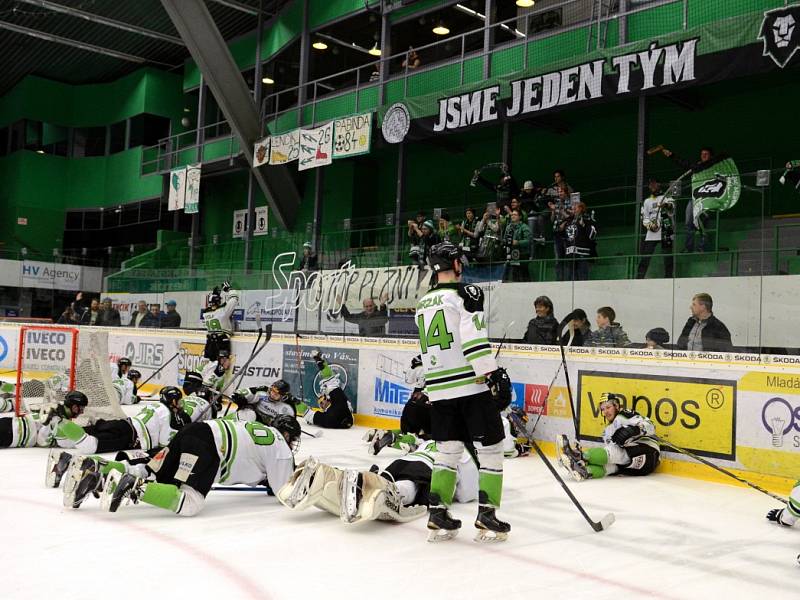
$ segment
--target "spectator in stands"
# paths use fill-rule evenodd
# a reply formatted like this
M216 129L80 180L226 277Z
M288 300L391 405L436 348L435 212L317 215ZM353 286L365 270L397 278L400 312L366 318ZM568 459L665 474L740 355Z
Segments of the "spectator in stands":
M317 270L318 266L318 258L313 249L312 243L308 241L303 244L303 255L297 267L297 271L303 271L308 272Z
M449 213L443 211L438 220L438 229L437 231L440 241L449 241L456 245L460 242L458 229L450 220Z
M402 68L411 70L419 68L421 64L421 60L417 52L410 46L406 57L403 61L401 65Z
M419 211L414 220L408 220L408 235L410 243L409 257L416 263L424 267L424 250L421 243L422 235L422 227L426 220L425 212Z
M733 351L730 331L713 313L713 299L708 293L699 293L694 296L690 306L691 316L685 325L677 342L677 348L683 350L729 352Z
M513 209L510 214L510 221L505 228L503 234L503 243L506 250L506 268L503 280L514 282L529 281L530 234L527 224L521 218L519 209Z
M461 246L465 256L468 261L473 259L477 251L478 243L480 236L477 231L478 222L473 208L467 208L465 211L465 217L463 221L455 226L461 237Z
M147 304L143 299L137 302L137 310L133 312L129 325L131 327L157 327L159 324L153 324L153 317L148 308Z
M551 212L551 217L554 234L554 254L556 262L555 268L557 281L566 281L569 273L569 266L566 259L567 236L565 230L569 220L572 215L572 199L567 184L562 184L559 188L559 195L555 202L547 202Z
M574 193L572 186L567 181L565 171L562 169L558 169L554 171L553 176L554 182L544 191L545 195L549 197L551 201L555 202L560 196L561 188L566 187L568 194Z
M162 328L179 328L181 324L181 316L176 309L177 304L175 300L172 299L165 302L166 312L161 315L160 326Z
M699 242L696 248L700 252L704 252L706 240L705 231L710 219L709 215L705 213L701 213L699 220L699 227L694 223L693 202L690 200L687 205L685 213L685 223L687 231L685 246L685 252L695 252L695 233L699 232ZM662 148L662 153L685 169L693 173L705 170L714 158L714 154L713 149L709 146L701 147L699 161L693 164L689 161L680 157L672 151L666 148Z
M562 335L561 344L565 346L583 346L591 331L587 316L584 310L580 309L576 309L572 312L573 318L569 321L567 331Z
M661 242L665 266L665 278L673 278L674 262L672 254L674 235L673 217L674 213L674 204L672 199L660 194L660 183L654 179L650 179L649 185L650 195L642 204L641 212L642 226L647 231L640 250L641 257L636 278L641 279L645 277L651 258L656 246Z
M663 328L654 328L646 333L645 347L649 349L664 349L664 347L669 341L669 333Z
M515 197L511 199L509 204L503 207L504 213L505 213L503 218L506 223L510 221L510 215L513 210L518 210L520 214L521 221L527 223L528 216L527 212L522 209L520 201L518 198Z
M528 218L527 218L533 241L538 244L543 244L545 241L545 216L547 209L543 200L542 189L536 185L530 180L524 182L523 187L519 194L520 204L523 212L527 212Z
M607 306L598 308L596 318L597 330L590 332L584 343L585 346L600 347L629 347L631 343L627 335L620 324L615 321L616 314L613 308Z
M538 296L534 302L536 317L530 320L523 341L530 344L549 345L555 345L557 342L558 328L558 323L553 314L553 304L551 300L548 296Z
M56 324L73 325L77 325L81 322L78 316L71 305L65 308L63 312L59 317Z
M568 266L571 281L588 280L590 258L597 255L596 248L597 231L594 222L586 212L586 206L584 202L579 202L574 205L572 216L565 223L564 232L566 236L566 257L569 262Z
M100 326L113 327L121 326L121 319L119 311L113 307L112 298L106 297L102 303L102 308L96 324Z
M151 319L149 320L147 325L139 325L142 327L150 327L159 328L161 321L161 308L159 304L155 303L149 305L149 311Z
M480 239L477 257L481 262L495 262L500 260L502 249L501 238L502 240L502 226L494 204L489 204L481 220L476 227L476 233Z
M96 298L92 298L89 307L83 309L83 311L80 316L80 325L96 325L99 317L101 313L100 308L100 301Z
M360 335L366 337L380 337L384 335L385 331L385 326L388 321L388 309L386 303L389 297L385 291L380 298L380 308L377 308L375 302L372 298L365 298L362 303L364 309L362 313L352 314L342 302L341 307L341 314L345 321L358 325ZM341 304L341 299L336 300Z
M501 168L502 172L500 180L495 184L489 181L481 175L479 170L476 170L473 175L473 185L477 182L490 191L494 192L496 197L496 207L501 215L505 213L504 207L510 204L511 199L519 196L519 188L517 182L511 174L507 165L503 164Z

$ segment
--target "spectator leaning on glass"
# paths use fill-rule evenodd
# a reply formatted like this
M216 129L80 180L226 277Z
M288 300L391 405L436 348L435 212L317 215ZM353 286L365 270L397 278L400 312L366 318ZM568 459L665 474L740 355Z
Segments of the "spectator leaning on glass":
M476 232L480 239L478 252L477 256L479 261L487 263L499 261L502 248L501 241L501 235L502 229L495 205L491 202L476 228Z
M478 224L473 207L465 209L465 217L461 224L455 225L457 231L461 236L461 240L460 244L465 257L469 260L473 258L477 250L479 234L476 231Z
M506 225L503 235L503 242L506 252L506 268L503 280L514 282L528 281L528 262L530 254L530 234L527 224L522 221L519 209L513 209L510 214L510 222Z
M142 327L150 327L159 328L161 323L161 314L160 305L156 303L150 305L150 311L151 319L148 325L139 325Z
M629 347L631 343L626 333L620 324L615 321L616 314L612 307L602 307L597 310L596 321L598 329L590 332L584 343L585 346L600 347Z
M133 312L129 324L130 327L158 327L157 322L153 325L153 317L148 308L147 303L143 300L139 300L137 304L137 310Z
M572 215L572 199L567 184L562 184L559 188L559 194L556 202L548 202L548 207L550 208L554 234L554 253L556 261L555 267L557 280L562 281L566 281L569 270L565 260L566 256L567 237L565 231L568 220Z
M685 223L687 232L686 236L685 247L685 252L694 252L695 248L695 232L699 231L700 235L697 250L702 253L705 249L706 237L704 232L707 227L710 218L706 212L700 213L699 222L699 227L694 223L693 201L690 199L687 205L685 213ZM693 173L705 170L714 157L713 148L706 146L700 149L699 161L693 164L689 161L680 157L669 149L663 148L662 153L685 169Z
M553 304L551 300L548 296L538 296L534 302L534 306L536 317L530 320L523 341L528 344L553 345L557 344L558 327L558 323L553 314Z
M636 278L641 279L645 277L651 258L656 246L661 243L664 256L665 272L665 278L672 278L674 270L673 250L674 230L673 220L674 212L674 203L672 199L660 194L660 183L652 178L649 183L650 196L643 201L641 212L642 225L647 232L640 248L641 257Z
M584 310L580 309L576 309L571 313L573 318L569 321L567 331L562 335L561 344L565 346L574 346L576 347L585 345L585 342L591 331L587 316Z
M161 315L161 320L160 324L161 328L179 328L181 324L181 315L177 312L176 307L177 304L175 300L168 300L165 304L166 312Z
M713 302L711 295L704 293L694 295L690 306L691 316L685 325L677 342L677 348L683 350L729 352L733 350L730 332L722 321L712 314Z
M96 324L100 326L113 327L117 327L121 325L121 319L119 311L113 307L112 300L109 296L108 298L103 299L102 308L98 317Z
M591 216L586 213L586 204L578 201L573 208L573 215L563 224L566 237L566 257L569 261L568 266L571 280L588 280L589 270L589 261L591 257L597 256L596 247L597 230Z
M342 302L341 298L337 298L337 302L341 307L341 314L345 321L358 325L359 331L359 335L366 337L382 337L385 333L385 326L388 321L388 309L386 304L388 300L388 295L385 291L380 298L381 305L379 309L376 306L375 301L371 298L365 298L362 303L364 309L362 313L352 314Z

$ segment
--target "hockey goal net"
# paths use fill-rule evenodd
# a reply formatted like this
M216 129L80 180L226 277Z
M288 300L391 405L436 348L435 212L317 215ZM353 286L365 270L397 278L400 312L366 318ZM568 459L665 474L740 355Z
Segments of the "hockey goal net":
M45 410L63 400L67 391L76 390L83 392L88 397L88 406L85 415L88 420L125 418L125 414L120 407L117 393L111 381L109 365L108 332L63 327L30 325L20 327L17 362L15 411L19 414L31 410Z

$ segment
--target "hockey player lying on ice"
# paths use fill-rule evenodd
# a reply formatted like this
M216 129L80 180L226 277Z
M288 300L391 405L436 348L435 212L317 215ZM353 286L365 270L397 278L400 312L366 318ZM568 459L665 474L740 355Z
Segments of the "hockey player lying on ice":
M319 371L320 381L319 385L320 393L318 400L319 410L306 409L305 413L302 415L307 423L313 425L324 428L343 429L349 429L354 423L352 408L349 400L341 386L340 378L332 369L322 356L319 350L313 350L312 355Z
M604 446L582 451L578 443L571 445L566 435L558 435L556 441L556 449L561 463L577 482L592 478L601 478L607 475L648 475L654 471L660 461L660 448L657 441L648 436L654 435L656 429L650 420L634 411L622 409L618 398L613 394L604 394L599 407L607 423L603 436Z

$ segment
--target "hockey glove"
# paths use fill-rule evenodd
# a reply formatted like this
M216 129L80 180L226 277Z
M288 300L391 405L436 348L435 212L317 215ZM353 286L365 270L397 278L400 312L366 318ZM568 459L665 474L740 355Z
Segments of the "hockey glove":
M230 282L226 280L227 281L224 281L221 287L222 291L226 293L230 291L231 287L231 286Z
M412 358L410 366L411 369L415 369L423 365L420 355L417 355Z
M238 408L245 408L248 404L247 399L245 395L237 391L231 396L230 400L237 405Z
M493 397L496 407L500 412L509 406L512 400L512 390L511 381L505 368L500 367L487 375L487 382Z
M182 410L178 410L173 412L171 417L170 424L171 428L177 431L181 429L187 425L191 423L191 419L188 414Z
M611 437L612 442L613 442L619 446L624 446L626 442L643 434L638 426L629 425L619 428Z
M787 524L782 521L781 517L785 509L772 509L767 513L766 518L769 520L786 527L791 527L791 525Z

